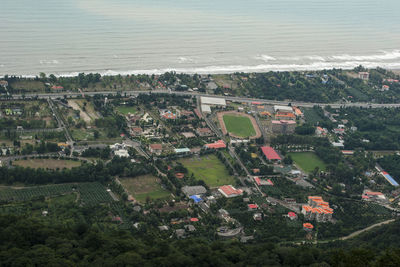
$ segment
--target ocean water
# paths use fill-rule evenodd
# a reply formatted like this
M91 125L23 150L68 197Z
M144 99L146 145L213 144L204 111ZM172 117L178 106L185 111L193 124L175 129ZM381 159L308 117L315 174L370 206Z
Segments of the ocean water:
M329 68L352 68L361 64L368 67L380 67L400 69L400 1L396 0L195 0L8 0L0 0L0 74L35 75L41 72L63 75L73 75L80 72L98 72L104 74L159 73L171 70L192 73L226 73L239 71L256 72L275 70L311 70Z

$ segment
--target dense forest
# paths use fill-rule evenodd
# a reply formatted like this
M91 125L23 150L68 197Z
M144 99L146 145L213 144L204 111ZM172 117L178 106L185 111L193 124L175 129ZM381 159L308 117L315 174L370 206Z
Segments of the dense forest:
M392 241L399 238L399 222L381 230L382 235L372 235L374 244L378 244L379 249L363 246L357 246L359 240L353 242L336 244L337 248L332 249L320 248L311 245L295 246L282 246L276 243L242 244L236 241L216 241L210 243L201 239L172 240L168 241L160 239L156 234L134 236L128 231L117 231L103 232L83 221L71 225L61 224L46 224L38 220L19 216L0 216L0 262L5 266L149 266L310 266L400 266L400 249L390 249L395 243L386 243L385 238L389 236Z

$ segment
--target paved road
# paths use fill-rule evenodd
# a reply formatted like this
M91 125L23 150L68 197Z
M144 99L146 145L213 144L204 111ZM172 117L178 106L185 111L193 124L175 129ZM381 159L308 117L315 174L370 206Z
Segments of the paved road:
M282 101L253 98L244 97L224 96L212 95L200 93L192 92L186 92L163 90L154 90L150 91L107 91L89 92L85 92L85 96L106 95L115 95L119 94L123 96L136 96L140 94L165 94L172 93L177 95L198 96L203 96L219 98L223 98L227 100L234 101L250 103L254 101L261 102L262 104L277 105L287 105L290 103L295 106L306 107L312 107L318 105L322 107L329 105L334 108L345 107L369 107L373 108L392 107L400 107L400 103L389 103L385 104L367 103L319 103L296 101ZM33 94L17 95L13 95L9 98L10 100L17 99L24 99L35 98L46 99L50 98L54 99L67 97L80 97L83 95L78 92L66 92L64 93L53 93Z

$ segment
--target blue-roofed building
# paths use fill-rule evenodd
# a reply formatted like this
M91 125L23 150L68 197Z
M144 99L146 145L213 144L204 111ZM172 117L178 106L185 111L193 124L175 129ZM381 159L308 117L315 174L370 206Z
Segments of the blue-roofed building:
M194 201L194 203L198 203L202 201L203 201L201 197L198 195L193 195L188 198L195 200Z
M392 178L390 174L389 175L386 171L382 171L381 173L390 184L397 187L398 186L400 185Z

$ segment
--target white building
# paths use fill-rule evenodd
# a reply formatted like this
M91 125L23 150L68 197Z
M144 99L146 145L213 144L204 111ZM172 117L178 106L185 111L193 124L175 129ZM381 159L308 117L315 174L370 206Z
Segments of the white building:
M276 112L280 111L287 112L293 112L293 111L292 107L288 106L274 105L274 111Z
M201 103L207 105L217 105L226 106L226 102L224 98L205 97L201 97Z

